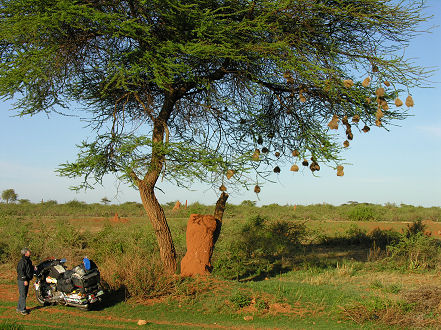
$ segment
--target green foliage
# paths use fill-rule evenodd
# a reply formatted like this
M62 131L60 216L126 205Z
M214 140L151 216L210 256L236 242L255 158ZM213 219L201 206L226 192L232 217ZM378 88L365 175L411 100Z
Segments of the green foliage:
M14 189L7 189L3 191L1 197L7 204L11 202L15 202L17 200L18 196L15 192Z
M252 166L251 155L263 135L265 145L281 152L281 157L287 159L296 148L322 162L339 162L340 143L329 133L326 124L334 115L341 118L359 115L363 124L374 124L377 105L365 103L366 97L375 97L375 87L388 79L393 87L384 96L385 101L392 101L401 91L420 84L428 74L425 70L408 62L399 51L414 37L420 23L426 20L419 5L411 1L395 3L365 0L344 6L337 2L293 1L227 1L115 1L107 3L84 1L33 1L31 5L19 0L5 1L0 8L0 96L5 99L17 97L16 106L22 115L67 108L71 100L83 105L96 129L96 140L84 141L76 162L64 164L60 170L61 175L86 177L83 187L90 187L86 180L101 182L103 174L111 172L124 179L133 180L136 173L140 178L148 171L162 172L166 180L189 185L196 179L218 186L227 170L232 167L237 173L249 173L256 170L266 176L271 168ZM384 112L383 125L406 116L406 111L398 108ZM237 175L230 185L247 183L250 177ZM370 87L362 86L361 79L368 75L373 79ZM262 164L275 161L269 153L261 156ZM351 79L354 83L351 89L343 84L343 79ZM163 168L163 159L167 159L167 166Z
M421 219L419 219L410 224L408 224L407 228L406 235L408 238L418 234L424 234L424 233L426 226L427 225L423 224Z
M376 213L374 208L370 206L360 205L356 206L350 210L348 216L350 220L355 221L366 221L375 220L376 218Z
M246 277L258 277L270 273L278 272L283 266L282 261L286 258L292 258L299 249L300 243L302 239L306 234L306 228L303 223L299 223L284 221L279 221L271 222L264 218L258 215L249 219L238 230L234 235L234 239L230 240L228 248L220 253L215 253L214 264L214 269L215 273L227 278L233 278L240 279Z
M252 300L252 297L248 294L247 293L242 291L239 291L237 292L229 298L229 300L233 305L236 308L234 309L239 309L250 305Z
M420 232L413 235L403 235L400 241L387 247L390 254L390 260L395 262L407 269L411 270L422 269L433 269L438 268L441 260L441 246L439 241L427 236Z

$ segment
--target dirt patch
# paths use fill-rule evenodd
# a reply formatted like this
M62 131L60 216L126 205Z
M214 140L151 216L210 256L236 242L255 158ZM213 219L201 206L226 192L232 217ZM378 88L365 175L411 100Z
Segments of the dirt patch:
M18 301L18 289L17 285L1 285L0 288L0 297L2 297L2 300L7 301Z
M432 311L441 312L441 288L433 286L426 286L428 287L423 287L415 290L409 291L403 294L403 298L408 302L414 305L413 310L420 312L425 312Z

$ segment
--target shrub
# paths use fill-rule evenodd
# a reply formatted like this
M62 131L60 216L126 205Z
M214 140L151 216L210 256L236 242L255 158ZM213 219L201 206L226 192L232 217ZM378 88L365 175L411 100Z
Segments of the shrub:
M306 234L306 226L302 223L281 220L270 222L265 218L258 215L250 218L246 223L242 225L236 233L232 235L227 248L217 252L214 262L215 273L219 274L226 278L234 278L238 279L247 277L257 277L264 274L277 272L283 265L283 260L293 258L299 249L300 242Z
M377 215L377 214L373 207L372 206L364 205L356 205L355 207L351 208L348 214L349 219L353 221L367 221L376 219Z
M250 305L252 301L252 297L248 294L244 292L240 291L239 291L234 294L234 295L230 297L230 301L236 309L239 309Z
M402 235L402 239L398 242L387 247L390 255L390 259L397 262L408 269L433 269L439 266L441 250L439 241L427 236L420 232L413 235Z

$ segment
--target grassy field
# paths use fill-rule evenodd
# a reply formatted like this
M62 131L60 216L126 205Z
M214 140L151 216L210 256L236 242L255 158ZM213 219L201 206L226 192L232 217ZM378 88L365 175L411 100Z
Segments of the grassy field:
M17 205L0 205L0 328L12 329L71 328L140 328L137 320L146 320L144 327L155 328L301 329L356 329L441 327L441 290L440 263L441 259L440 232L441 209L390 205L350 204L337 207L328 205L255 207L251 202L228 206L220 237L213 256L214 272L209 278L166 277L162 271L152 230L137 203L119 206L73 202L65 204L52 203ZM104 303L95 310L87 312L60 306L39 307L31 291L28 306L33 309L29 316L15 314L17 295L14 270L20 248L25 245L32 249L34 263L47 257L67 257L69 266L74 266L85 254L94 259L100 268L103 280L108 292ZM171 203L165 206L179 258L185 254L185 229L189 213L212 213L214 207L198 204L173 212Z

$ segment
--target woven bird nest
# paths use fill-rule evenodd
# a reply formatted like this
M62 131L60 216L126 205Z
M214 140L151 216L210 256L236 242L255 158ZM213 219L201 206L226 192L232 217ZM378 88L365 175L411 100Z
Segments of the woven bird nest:
M277 166L273 169L274 173L280 173L280 171L281 171L279 166Z
M305 158L302 163L303 166L308 166L309 164L309 163Z
M344 167L342 165L338 165L340 166L337 166L337 176L344 176Z
M360 118L360 116L358 115L354 115L352 118L352 122L357 123L359 122Z
M328 123L328 127L331 129L338 129L338 123L339 119L337 115L333 115L333 116L332 120Z
M343 142L343 146L346 148L349 147L349 141L347 140Z
M384 115L380 108L378 108L376 114L376 119L379 120L382 118L383 118Z
M385 94L385 89L381 87L379 88L377 88L376 92L376 96L379 97L383 97Z
M256 194L260 193L261 189L258 185L255 185L254 190L254 191Z
M414 102L412 96L408 95L410 96L407 96L405 103L407 107L412 107L414 106Z
M394 102L396 107L399 107L403 105L403 101L402 101L397 97Z
M262 150L263 153L268 153L269 151L269 149L265 147L263 147Z
M300 155L299 151L297 150L293 150L292 152L292 156L296 157Z
M310 169L313 173L315 171L319 171L320 169L320 167L318 163L314 162L310 165Z
M234 175L235 171L230 169L230 170L227 171L226 175L227 179L232 179L230 178Z
M294 80L291 73L288 71L286 71L283 75L283 76L287 81L287 83L292 84L294 83Z
M362 83L363 88L364 87L368 87L370 85L371 79L372 78L368 77L364 79Z
M384 85L388 87L391 85L389 81L384 81Z
M291 166L290 171L297 172L299 171L299 169L298 165L295 164Z
M275 156L278 157L280 157L281 153L280 155L280 152L275 152Z
M375 121L376 126L381 127L382 123L380 119L376 119L376 123Z
M258 149L256 149L252 156L252 160L255 161L259 161L260 155L260 150Z
M225 185L223 183L219 188L220 191L225 192L227 189Z
M347 80L343 80L343 83L344 87L349 88L351 88L354 84L353 80L351 79L345 79Z
M370 131L370 128L366 125L365 125L362 130L362 131L366 133Z
M257 141L258 144L263 144L263 139L261 135L259 135Z

